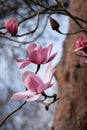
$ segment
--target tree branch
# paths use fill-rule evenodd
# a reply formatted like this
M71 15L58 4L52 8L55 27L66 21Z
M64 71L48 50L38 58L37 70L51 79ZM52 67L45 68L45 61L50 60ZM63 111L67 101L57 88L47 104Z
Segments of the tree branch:
M0 124L0 127L5 123L8 118L19 110L27 103L26 101L23 103L14 110L3 119Z

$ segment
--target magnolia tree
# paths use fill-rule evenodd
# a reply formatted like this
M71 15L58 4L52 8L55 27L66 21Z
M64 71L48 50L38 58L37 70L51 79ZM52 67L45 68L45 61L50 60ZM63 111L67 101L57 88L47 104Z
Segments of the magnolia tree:
M23 7L27 6L29 10L25 16L22 16L13 5L9 7L9 2L5 2L1 1L2 8L3 7L7 7L16 17L14 18L7 18L0 26L0 37L4 39L9 40L13 42L16 42L20 45L18 46L22 45L29 44L27 49L28 57L27 59L20 59L20 57L16 59L16 62L20 63L20 69L22 69L30 65L30 63L36 64L37 65L36 72L33 72L29 70L23 72L22 77L23 82L25 87L25 91L14 93L9 100L13 100L15 101L24 99L25 101L20 105L13 111L8 114L0 123L0 127L3 125L8 118L20 109L27 103L32 102L32 101L40 103L44 105L46 110L49 110L49 106L58 100L62 98L56 95L58 94L53 93L53 95L48 95L45 93L45 89L46 90L53 86L52 80L54 73L55 69L52 68L52 62L53 60L56 56L58 52L51 54L53 48L53 44L50 44L46 47L42 47L41 45L37 45L35 42L36 39L40 37L43 32L44 32L47 25L47 22L51 21L50 22L51 29L63 35L74 35L78 33L84 32L87 33L87 29L83 27L81 23L86 23L87 25L87 21L84 20L76 16L73 16L69 11L65 9L63 1L61 0L50 1L46 0L44 2L37 0L39 1L31 0L31 2L30 2L27 0L24 0L19 2L22 3ZM75 32L73 32L65 33L60 30L60 26L57 20L57 19L52 18L51 14L58 14L65 15L71 18L80 28L80 29ZM82 34L79 39L78 38L75 44L75 49L73 50L73 54L75 54L80 57L80 59L79 63L81 63L81 62L85 64L87 63L87 40L86 36ZM36 18L36 24L34 28L35 29L29 30L29 31L22 34L19 33L19 30L22 23L26 23L26 21ZM37 35L37 30L39 26L40 20L40 16L43 16L41 15L46 15L46 21L44 22L44 26L42 26L42 29L40 33L38 34ZM38 74L42 64L48 64L46 71L44 75L43 80L42 79ZM23 42L16 38L27 36L29 36L35 33L35 38L31 39L33 40ZM46 102L46 98L47 99L50 98L53 100L50 102ZM20 17L18 21L17 17L19 17ZM30 16L29 14L30 11Z

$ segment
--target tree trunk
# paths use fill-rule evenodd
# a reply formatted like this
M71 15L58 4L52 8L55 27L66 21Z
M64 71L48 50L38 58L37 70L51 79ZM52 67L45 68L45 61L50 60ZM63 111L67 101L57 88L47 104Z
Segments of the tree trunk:
M64 48L63 55L60 62L56 67L57 68L55 74L56 78L58 82L59 90L60 97L61 97L58 103L58 105L54 122L54 126L53 130L87 130L87 66L85 67L79 67L78 65L79 61L79 57L72 53L74 52L72 52L75 48L75 43L83 33L82 33L71 36L67 36L67 37L64 43ZM87 20L87 0L70 0L69 4L70 6L70 10L72 14L81 18L85 20ZM80 29L78 25L70 19L70 27L69 32L74 32ZM85 23L81 24L85 27ZM87 26L86 27L87 29Z

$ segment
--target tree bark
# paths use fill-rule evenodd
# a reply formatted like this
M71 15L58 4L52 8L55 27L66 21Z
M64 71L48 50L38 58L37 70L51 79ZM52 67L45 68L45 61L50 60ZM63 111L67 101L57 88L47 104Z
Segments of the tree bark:
M61 97L58 103L54 124L53 130L87 130L87 66L85 67L80 67L78 66L79 62L79 57L77 56L72 52L75 48L75 43L83 33L82 33L71 36L67 36L66 41L65 39L64 46L63 55L60 62L56 67L56 69L55 76L58 82L59 90L60 97ZM70 10L72 14L81 18L85 20L87 20L87 0L70 0L69 2ZM80 27L74 22L70 19L70 25L69 32L74 32L80 29ZM83 23L83 27L87 26L87 25ZM86 33L85 35L87 36Z

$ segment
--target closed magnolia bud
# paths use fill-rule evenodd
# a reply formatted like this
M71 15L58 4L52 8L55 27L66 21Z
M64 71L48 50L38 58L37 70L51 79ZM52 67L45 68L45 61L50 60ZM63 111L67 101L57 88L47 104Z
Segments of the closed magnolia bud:
M5 27L9 33L12 33L10 34L15 35L17 33L18 29L18 23L16 19L10 19L5 22Z
M58 29L60 26L58 22L54 19L51 17L50 18L50 22L52 29L58 31Z
M49 109L49 106L47 104L45 107L46 111L50 110Z

